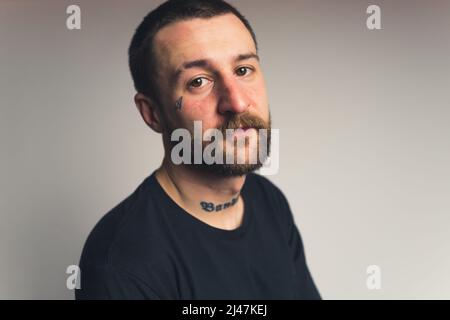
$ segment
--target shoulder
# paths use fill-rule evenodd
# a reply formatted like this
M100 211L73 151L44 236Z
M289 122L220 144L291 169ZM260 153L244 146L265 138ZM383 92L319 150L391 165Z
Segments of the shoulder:
M81 278L81 288L80 297L120 297L121 292L132 297L138 297L141 293L145 293L145 297L165 297L174 296L176 292L170 278L164 277L166 272L172 265L172 260L165 236L167 229L161 217L158 196L151 185L152 181L149 177L128 197L101 218L90 233L85 243L80 260Z
M266 177L252 172L251 174L247 175L246 182L244 186L244 195L250 198L251 200L262 212L267 211L271 219L280 223L284 230L289 229L294 224L294 220L288 200L280 188L267 178ZM271 214L272 212L277 214Z
M246 181L244 186L245 192L250 193L252 197L261 196L268 200L278 207L278 208L283 207L284 209L288 209L284 207L289 207L288 201L281 189L266 177L256 173L252 173L246 176Z
M96 266L113 266L128 269L129 265L144 257L143 252L150 252L155 255L162 249L158 238L158 234L154 232L157 228L157 208L153 205L156 201L148 185L150 182L150 176L130 195L107 213L100 219L90 233L84 245L80 263L81 267Z

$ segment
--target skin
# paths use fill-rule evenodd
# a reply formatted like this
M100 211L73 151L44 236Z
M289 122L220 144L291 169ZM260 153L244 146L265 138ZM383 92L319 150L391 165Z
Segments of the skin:
M194 19L173 23L161 29L154 38L155 51L159 66L157 77L161 94L160 105L141 93L136 93L135 102L146 124L156 132L162 133L165 151L163 162L156 172L156 178L166 192L179 206L198 219L216 228L227 230L232 230L240 226L244 212L244 199L239 194L245 180L246 176L224 177L213 173L197 171L188 165L172 165L170 158L170 150L166 139L170 139L169 133L165 128L185 128L193 132L193 121L201 119L204 131L209 128L217 128L224 123L228 113L249 113L259 117L265 121L269 120L269 108L265 81L258 58L251 57L237 62L236 58L240 55L257 54L255 45L249 32L238 18L231 13L207 19ZM239 197L235 205L217 212L205 212L200 205L201 201L220 205L229 202L235 197ZM207 65L185 69L181 67L187 62L200 59L207 60ZM182 108L173 108L182 97ZM176 81L177 70L183 70Z

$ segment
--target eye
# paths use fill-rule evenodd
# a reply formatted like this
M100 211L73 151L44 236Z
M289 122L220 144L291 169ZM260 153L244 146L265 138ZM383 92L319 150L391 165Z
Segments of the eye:
M189 83L189 87L198 88L200 88L212 81L204 77L199 77L197 78L196 78Z
M236 74L239 76L244 76L248 74L250 71L250 74L253 70L249 67L242 66L244 67L238 67L240 68L236 69Z

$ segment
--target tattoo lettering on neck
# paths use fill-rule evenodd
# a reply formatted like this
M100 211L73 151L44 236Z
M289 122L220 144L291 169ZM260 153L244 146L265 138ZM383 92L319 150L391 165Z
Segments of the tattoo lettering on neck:
M175 103L175 109L177 110L181 110L182 108L182 103L183 97L180 97Z
M237 196L230 201L222 204L215 205L211 202L202 201L200 204L203 210L209 212L216 212L227 209L228 208L235 205L237 203L239 196L238 194Z

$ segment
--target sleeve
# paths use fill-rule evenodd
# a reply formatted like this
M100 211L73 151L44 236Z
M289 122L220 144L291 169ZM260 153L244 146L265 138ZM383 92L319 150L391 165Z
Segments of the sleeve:
M289 239L289 245L291 249L293 257L293 261L296 275L300 287L299 292L299 298L307 300L321 300L321 296L314 282L306 262L302 240L298 229L294 223L291 224Z
M123 270L120 270L110 265L101 266L91 265L85 265L81 270L80 276L81 278L81 284L80 289L75 289L75 299L78 300L160 300L160 298L148 285L137 277Z
M299 290L297 295L299 299L312 300L322 300L321 296L315 284L308 267L306 260L303 243L300 233L295 223L294 217L291 210L288 202L282 191L276 188L279 200L279 204L285 214L283 215L285 219L285 229L287 232L288 243L292 256L296 281L298 284Z

